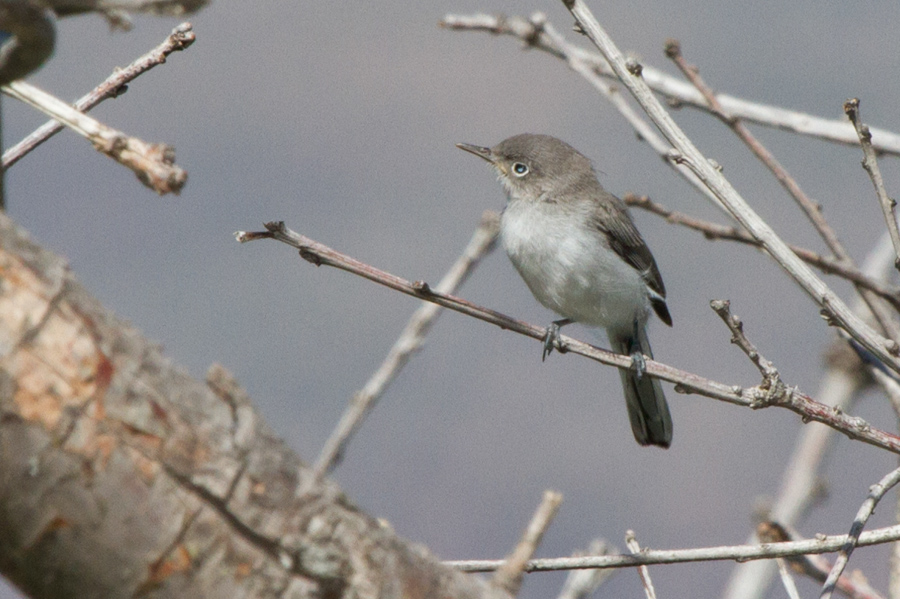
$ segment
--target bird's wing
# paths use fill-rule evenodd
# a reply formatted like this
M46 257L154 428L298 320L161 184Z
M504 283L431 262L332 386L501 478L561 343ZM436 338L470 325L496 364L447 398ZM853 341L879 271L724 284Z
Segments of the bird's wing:
M602 201L597 203L597 211L594 219L594 226L606 235L610 248L641 273L648 286L659 297L650 299L654 310L665 323L671 326L672 322L665 301L666 293L664 284L653 255L634 224L623 202L618 198L604 191L607 197Z

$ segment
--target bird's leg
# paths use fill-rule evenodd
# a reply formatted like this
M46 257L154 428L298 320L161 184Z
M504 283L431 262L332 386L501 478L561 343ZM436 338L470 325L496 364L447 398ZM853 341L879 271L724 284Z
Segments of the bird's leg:
M553 322L546 327L543 342L542 362L553 350L556 346L561 353L566 351L559 338L559 332L561 327L573 322L571 319L565 318Z
M635 377L637 381L640 381L646 370L646 363L643 355L640 349L639 327L641 326L638 320L634 320L633 333L631 338L629 350L632 361L632 367L635 372Z

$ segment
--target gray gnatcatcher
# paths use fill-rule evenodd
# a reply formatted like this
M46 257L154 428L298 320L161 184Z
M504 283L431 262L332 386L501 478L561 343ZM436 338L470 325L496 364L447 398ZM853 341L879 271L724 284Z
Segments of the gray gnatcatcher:
M644 375L644 356L653 357L645 329L651 307L666 325L673 324L665 300L665 287L652 254L634 224L623 202L600 186L590 160L561 140L545 135L523 134L509 138L492 148L460 143L456 146L489 162L496 170L509 199L501 217L500 234L506 252L538 302L564 317L548 326L544 342L544 358L558 343L559 327L574 322L606 329L613 352L632 356L633 370L620 370L629 416L637 443L668 448L672 438L672 419L659 381Z

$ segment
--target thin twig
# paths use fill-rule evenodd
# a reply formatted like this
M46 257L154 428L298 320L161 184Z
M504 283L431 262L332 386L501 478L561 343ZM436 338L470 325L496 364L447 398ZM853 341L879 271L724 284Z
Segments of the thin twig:
M841 327L894 371L900 372L900 348L895 341L886 339L854 314L845 304L803 261L799 259L764 220L758 216L716 167L706 159L676 124L641 77L642 66L634 60L627 61L582 0L563 0L564 4L575 18L581 28L602 53L618 76L674 148L678 160L684 161L722 202L737 221L764 245L767 252L804 290L819 306L831 324Z
M637 196L631 193L625 193L622 199L627 205L641 209L664 218L669 222L700 232L709 240L729 240L759 248L763 248L763 244L747 233L733 226L722 225L688 216L668 209L646 196ZM853 266L848 266L834 259L795 245L787 246L803 261L817 268L824 273L838 276L871 291L888 301L896 310L900 310L900 287L888 285Z
M822 495L822 484L819 472L827 453L834 445L834 428L812 426L803 428L782 475L780 487L770 511L770 518L778 522L780 526L795 526ZM816 396L821 402L843 412L848 411L862 391L873 382L868 370L863 367L859 355L842 339L835 339L825 356L827 369L819 384ZM760 599L766 595L774 570L768 561L755 561L736 565L723 595L723 599ZM861 266L864 275L880 283L893 272L892 248L885 232L866 257ZM765 530L758 527L757 532L748 542L760 540L767 542L793 540L789 538L764 538ZM858 315L865 317L868 306L859 298L852 307ZM823 584L832 564L827 564L818 582ZM882 599L876 595L856 594L855 598Z
M206 5L209 0L44 0L60 16L65 16L79 14L87 12L97 12L114 22L120 19L127 19L129 12L143 12L158 15L176 16L194 12Z
M666 42L665 53L675 64L688 80L700 93L708 104L711 113L725 123L772 173L785 190L792 196L798 205L812 223L831 251L841 260L849 259L849 254L838 239L834 230L823 217L820 206L810 199L795 180L778 161L775 157L749 130L741 119L725 110L713 91L702 78L696 66L688 64L683 55L678 41L670 39Z
M696 66L689 65L682 54L679 42L675 40L667 40L665 53L706 100L713 114L726 124L770 171L776 179L794 200L807 217L841 265L848 268L855 268L852 258L838 238L836 233L822 214L820 205L810 199L797 182L766 147L755 137L741 120L728 113L722 106L713 91L702 78ZM858 287L860 293L885 333L891 339L900 339L900 328L895 321L895 312L870 293Z
M862 504L855 517L845 544L841 549L825 583L819 599L830 599L836 584L846 566L853 551L859 543L859 539L865 525L877 504L887 491L900 482L900 467L890 473L870 488L867 498Z
M784 561L793 572L806 576L820 584L824 583L827 578L832 566L827 559L820 555L796 555L777 559ZM885 599L876 590L872 588L864 581L864 577L855 577L841 576L837 583L837 589L845 595L854 599ZM771 543L795 541L804 539L778 522L770 521L760 523L757 527L757 536L762 543Z
M638 567L638 571L647 599L656 599L656 593L646 565L642 565ZM641 549L633 530L627 530L625 537L626 545L632 554L641 554Z
M856 130L864 156L862 165L869 175L874 187L882 209L886 223L896 253L895 268L900 269L900 231L898 227L896 211L896 200L888 196L880 170L878 166L876 154L872 141L872 134L868 126L861 122L859 115L859 99L854 98L844 102L844 110Z
M849 437L900 454L900 437L875 428L861 418L853 417L818 402L795 389L790 389L781 394L773 394L769 388L730 386L648 359L645 371L650 376L674 383L678 393L694 393L722 401L756 409L773 405L786 408L802 416L804 422L813 421L824 423ZM436 292L425 282L411 282L349 257L289 229L281 222L266 223L266 232L235 232L236 239L241 242L263 239L274 239L299 249L301 257L314 264L331 266L352 273L410 296L428 301L534 339L544 340L545 328L518 320L451 295ZM611 352L563 335L561 339L568 351L620 369L632 368L632 358Z
M680 44L675 40L667 40L665 53L708 102L711 112L729 127L738 137L770 171L776 179L795 201L822 238L841 266L855 269L855 265L849 253L838 238L836 233L822 214L820 205L810 199L797 182L766 147L755 137L741 120L728 113L721 105L712 89L705 83L696 66L689 65L682 54ZM900 328L895 321L895 313L865 290L857 288L885 333L890 339L900 339Z
M443 28L459 31L483 31L495 34L511 36L524 41L530 47L538 49L556 57L567 60L570 51L573 57L588 64L600 75L606 78L617 79L615 74L601 55L572 45L562 48L555 45L541 31L536 32L530 20L517 16L475 14L471 15L447 15L438 23ZM717 99L727 112L746 121L848 145L858 145L859 141L852 127L842 120L822 118L799 112L754 102L723 94L716 94ZM676 106L685 105L705 111L709 110L706 100L692 85L646 64L643 68L643 78L651 88ZM872 129L875 138L873 142L877 151L893 155L900 155L900 135L882 129Z
M600 585L612 576L617 571L613 569L582 569L580 570L571 570L567 576L559 595L556 599L586 599L592 595ZM606 555L615 551L603 539L596 539L591 542L586 553L579 553L573 554L574 558L585 555Z
M691 549L661 550L644 549L638 554L533 559L524 566L527 572L598 568L622 568L649 565L715 561L739 561L769 559L807 554L833 553L839 550L848 540L848 535L834 535L799 541L745 545L708 547ZM900 525L896 525L861 533L857 546L879 545L900 540ZM505 560L466 560L462 561L447 561L443 564L468 572L490 572L500 567Z
M491 584L504 590L512 596L516 596L520 590L525 572L524 568L535 552L543 536L557 512L563 496L556 491L546 490L541 502L514 550L497 570L492 579Z
M440 306L425 301L414 313L382 363L363 388L354 395L338 423L323 447L314 468L317 478L331 471L341 458L351 438L380 397L416 351L421 347L425 337L440 313ZM436 290L442 293L453 293L466 279L481 259L494 246L499 228L499 215L492 211L485 211L480 223L462 254L436 286Z
M186 49L194 42L195 36L190 23L185 22L175 27L164 42L123 69L118 69L97 87L74 103L74 108L81 112L87 112L106 99L115 98L127 91L127 84L145 72L158 65L165 63L168 56L174 52ZM65 127L58 121L50 120L3 153L2 164L7 169L31 151Z
M777 558L776 561L781 579L790 599L800 599L797 588L790 571L784 558Z
M765 380L781 385L780 378L777 370L771 362L759 353L757 349L743 332L743 323L739 317L730 313L730 300L712 300L709 305L725 323L732 333L731 343L737 345L750 359L760 372Z
M90 141L96 149L132 170L143 184L160 194L179 192L187 180L187 173L174 163L174 150L165 144L149 144L137 138L128 136L80 112L53 96L23 81L15 81L1 88L4 93L24 102L56 119Z

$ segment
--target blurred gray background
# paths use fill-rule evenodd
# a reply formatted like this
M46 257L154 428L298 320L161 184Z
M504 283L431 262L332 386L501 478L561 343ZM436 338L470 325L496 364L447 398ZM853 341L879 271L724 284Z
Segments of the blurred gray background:
M559 61L508 38L440 30L436 23L445 13L544 13L572 40L571 18L558 1L460 0L417 2L385 1L376 3L216 2L192 18L197 44L131 84L129 93L92 113L127 133L172 144L191 177L181 196L158 197L76 135L65 131L8 172L8 212L42 243L69 258L74 272L106 305L144 331L198 378L216 361L233 370L276 431L304 458L314 460L348 400L378 365L418 302L334 269L311 267L286 246L271 242L237 245L231 233L280 218L297 231L399 276L436 282L464 246L484 209L501 209L505 199L488 166L453 147L459 140L488 146L519 132L543 132L565 139L593 159L608 190L648 194L670 208L722 221L720 214L668 169L595 92ZM554 355L541 365L539 343L448 312L355 439L335 476L355 503L446 559L500 558L511 549L547 487L564 493L562 508L539 550L539 556L565 556L599 535L624 548L623 534L633 528L644 547L671 548L743 543L752 527L754 510L775 491L802 422L785 409L753 411L667 390L676 428L671 450L642 449L632 440L616 371L572 355ZM866 123L897 131L900 88L900 4L883 0L867 3L720 3L683 0L598 2L588 3L620 47L674 74L662 52L665 38L676 37L712 87L730 94L838 119L844 99L858 95ZM730 384L755 385L759 377L707 304L711 298L730 298L754 343L778 366L786 383L815 394L830 333L811 301L764 255L665 224L657 217L637 212L635 218L660 263L675 327L651 326L657 359ZM856 259L861 260L885 227L857 149L752 127L823 209ZM30 81L70 101L163 40L180 20L137 17L132 33L112 33L98 16L60 21L56 56ZM789 241L823 249L790 200L725 127L708 116L685 108L674 117L760 213ZM826 468L829 496L800 529L805 534L846 532L870 484L897 465L895 456L842 438ZM554 317L534 300L501 251L488 257L459 295L542 326ZM650 568L660 597L717 597L733 568L730 562ZM9 146L45 120L37 112L3 99L4 146ZM859 549L850 562L886 591L887 549ZM853 410L883 429L896 430L896 419L880 396L872 395ZM643 597L636 571L624 570L607 583L598 596ZM555 596L563 574L530 574L521 595L529 599ZM881 162L890 192L900 194L897 162L886 158ZM868 526L889 525L895 498L890 494ZM591 341L592 332L573 326L567 333ZM818 586L801 579L800 590L810 596ZM834 287L851 300L846 284Z

